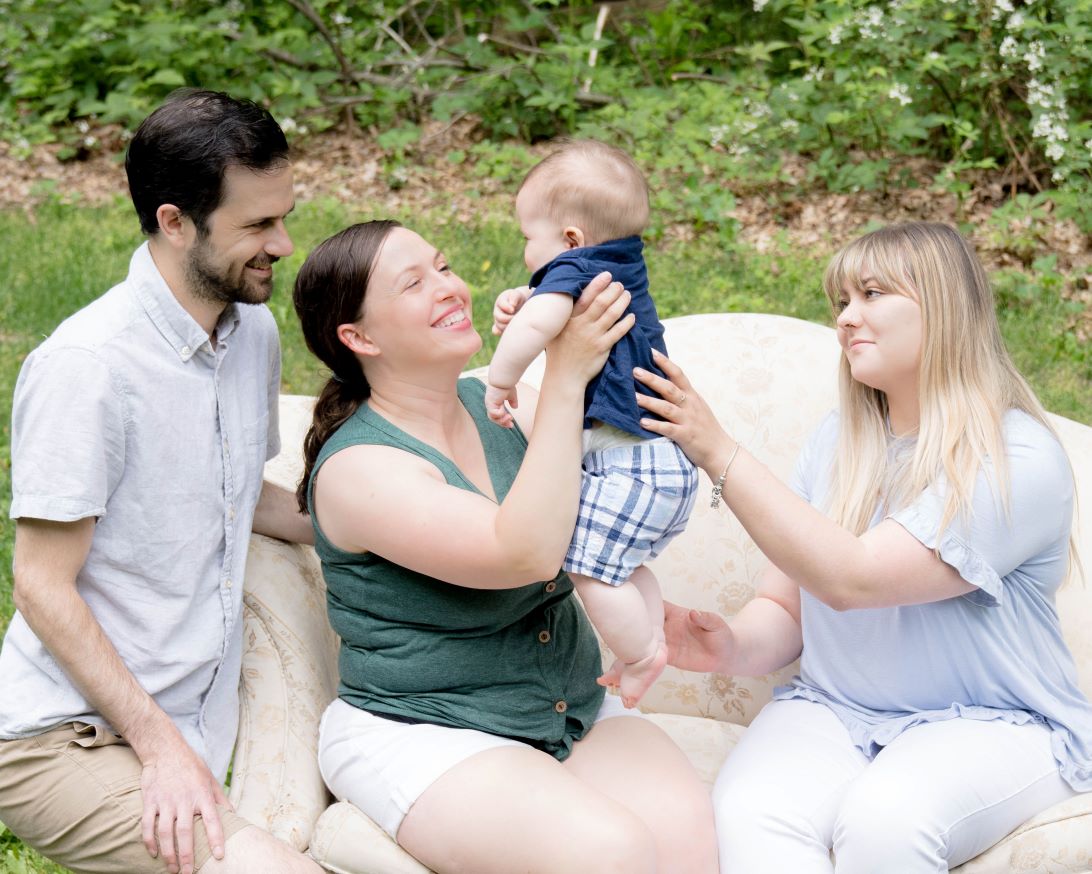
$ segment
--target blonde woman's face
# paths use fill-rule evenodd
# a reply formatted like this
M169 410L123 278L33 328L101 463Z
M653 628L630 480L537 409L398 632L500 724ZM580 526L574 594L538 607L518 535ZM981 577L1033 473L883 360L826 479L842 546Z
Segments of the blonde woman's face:
M865 276L859 285L845 286L840 297L836 322L837 335L855 380L888 394L917 390L923 335L921 307L915 298L882 286L873 277Z

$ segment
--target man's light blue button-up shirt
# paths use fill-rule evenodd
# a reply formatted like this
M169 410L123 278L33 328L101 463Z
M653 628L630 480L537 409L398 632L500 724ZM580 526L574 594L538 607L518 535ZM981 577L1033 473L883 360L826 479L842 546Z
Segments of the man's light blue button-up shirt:
M145 243L133 254L127 279L64 322L24 363L15 389L12 424L12 516L62 521L97 517L90 553L77 579L78 590L125 663L219 779L226 775L237 729L243 579L253 514L261 488L264 462L278 452L277 401L280 373L278 333L266 306L229 305L216 327L216 345L171 294ZM15 613L0 652L0 738L26 737L71 720L107 724L65 675L19 613Z

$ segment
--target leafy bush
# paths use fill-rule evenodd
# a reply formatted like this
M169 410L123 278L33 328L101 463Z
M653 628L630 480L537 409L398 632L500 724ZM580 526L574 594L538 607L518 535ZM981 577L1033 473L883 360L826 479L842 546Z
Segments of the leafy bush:
M462 0L317 0L135 3L129 0L0 0L0 137L19 144L61 137L76 151L96 148L95 132L103 122L130 128L172 89L183 84L222 88L262 101L296 135L338 124L362 125L390 147L397 161L411 155L423 121L473 116L492 140L516 137L528 142L571 132L619 138L669 184L675 208L693 211L694 223L731 236L730 197L697 194L699 180L729 177L759 188L783 181L782 154L804 154L811 182L839 190L879 189L905 183L903 155L924 159L941 189L964 194L977 173L993 169L1012 193L1053 190L1060 210L1092 229L1092 0L751 0L750 4L680 0L664 5L633 0L601 7L588 0L498 0L490 5Z

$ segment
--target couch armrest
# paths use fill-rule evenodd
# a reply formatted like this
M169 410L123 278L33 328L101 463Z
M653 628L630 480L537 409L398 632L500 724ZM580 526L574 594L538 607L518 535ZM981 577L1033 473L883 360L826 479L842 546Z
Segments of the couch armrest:
M325 589L314 549L254 534L250 542L244 598L243 658L240 685L240 720L229 795L239 814L300 850L307 847L316 820L331 802L317 766L318 723L327 704L336 696L337 680L336 657L337 640L326 618Z

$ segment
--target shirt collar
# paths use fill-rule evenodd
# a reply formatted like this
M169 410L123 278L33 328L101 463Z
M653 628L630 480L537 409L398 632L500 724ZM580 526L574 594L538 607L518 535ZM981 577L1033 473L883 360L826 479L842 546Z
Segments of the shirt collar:
M128 279L132 284L138 299L156 328L183 361L189 361L201 346L208 341L209 336L177 300L156 265L150 251L149 244L146 240L134 253L131 260ZM217 339L222 339L231 334L239 320L237 304L230 304L221 315L217 325Z

